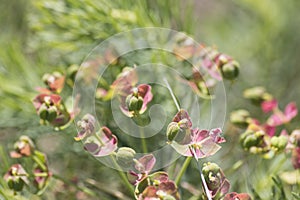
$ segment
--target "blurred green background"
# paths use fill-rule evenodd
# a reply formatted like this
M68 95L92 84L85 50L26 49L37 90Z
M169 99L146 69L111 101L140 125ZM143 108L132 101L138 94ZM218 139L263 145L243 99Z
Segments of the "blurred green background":
M63 70L72 64L80 64L87 52L100 42L117 33L139 27L164 27L187 33L197 41L211 46L216 45L220 51L230 55L240 62L241 72L238 80L233 83L226 82L228 114L232 110L238 108L248 108L255 117L258 109L252 106L242 98L242 91L246 88L258 85L265 86L274 96L280 100L280 105L284 106L290 101L296 101L300 106L300 63L299 49L300 45L300 16L299 12L300 4L299 0L282 1L262 0L264 1L242 0L210 1L206 0L168 0L164 1L156 0L130 0L126 1L116 0L109 1L101 0L0 0L0 141L1 149L5 152L9 152L15 140L21 135L26 134L34 139L38 147L48 155L51 169L68 180L72 180L76 177L79 183L85 185L86 179L93 178L103 189L96 190L102 197L97 199L114 199L109 188L117 188L122 191L122 185L118 182L116 173L112 170L105 167L82 150L81 144L75 143L72 137L76 134L73 126L62 132L56 132L50 127L41 126L31 101L37 93L34 88L43 85L41 78L44 73L59 69ZM232 190L251 193L253 187L259 191L262 197L269 198L271 189L267 187L270 182L263 182L265 174L275 173L286 168L291 168L290 163L285 163L281 169L275 169L279 158L272 161L263 161L259 158L245 155L237 143L237 136L230 134L231 128L229 122L226 126L228 141L224 152L213 158L217 163L221 163L227 177L232 182ZM66 185L65 193L56 184L52 184L51 188L43 195L42 199L80 199L76 193L76 189ZM194 165L183 179L199 187L199 180L192 174ZM232 171L232 165L237 161L247 156L245 164L236 171ZM1 175L7 170L7 166L3 163L4 158L0 158L0 171ZM184 199L189 199L192 195L183 190ZM9 159L10 165L15 161ZM296 128L300 124L295 122Z

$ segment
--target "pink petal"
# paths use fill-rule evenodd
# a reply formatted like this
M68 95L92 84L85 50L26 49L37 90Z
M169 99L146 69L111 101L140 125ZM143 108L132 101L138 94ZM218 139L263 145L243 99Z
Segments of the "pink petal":
M222 79L222 77L218 69L217 70L217 66L214 63L214 62L209 59L205 59L204 61L203 59L202 66L205 70L206 68L206 70L210 75L213 78L219 81L223 80Z
M211 138L212 138L215 143L223 143L227 141L222 137L220 135L222 132L223 131L219 128L215 128L217 129L212 129L209 134Z
M196 143L201 141L208 137L209 136L209 132L208 130L195 128L196 129L192 129L192 141Z
M275 126L273 127L277 126L282 125L284 122L282 118L281 114L277 113L272 115L271 116L268 120L268 124L271 126Z
M146 84L142 84L138 86L138 93L143 99L143 105L141 110L140 113L143 113L147 108L147 104L152 100L153 96L151 90L151 86Z
M156 161L155 157L151 154L147 154L149 155L145 155L138 160L139 164L136 164L135 168L142 173L147 173L151 171L154 166L156 162Z
M267 113L273 110L278 107L278 103L276 99L273 99L269 101L265 101L261 103L261 107L263 111L263 112Z
M275 126L271 126L267 124L264 126L264 129L268 136L269 135L271 137L275 135L276 129L276 127Z
M298 113L298 110L296 105L295 102L290 102L292 103L289 103L286 107L284 112L285 116L287 119L287 121L289 121L295 117Z

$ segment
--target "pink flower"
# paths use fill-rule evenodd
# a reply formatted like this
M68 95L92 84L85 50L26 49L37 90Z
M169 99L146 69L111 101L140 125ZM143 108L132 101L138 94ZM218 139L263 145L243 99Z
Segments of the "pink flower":
M92 154L96 157L100 157L109 155L117 149L117 137L114 135L112 133L107 127L102 127L101 132L96 137L92 137L88 138L84 145L84 149L91 153Z
M136 87L131 88L127 93L126 94L126 90L121 92L128 95L126 96L121 96L121 103L120 108L123 113L128 116L131 117L137 114L142 114L146 111L148 103L152 100L153 96L151 90L151 86L146 84L142 84Z
M298 110L295 103L294 102L290 102L285 108L285 111L283 112L279 110L274 112L274 114L268 119L267 124L271 126L278 126L283 124L288 123L298 114Z
M221 132L222 132L220 128L210 130L200 129L196 128L192 129L192 123L187 111L181 109L175 116L172 123L178 123L179 129L174 137L174 141L169 142L176 151L180 154L186 156L196 156L199 158L203 158L214 154L222 147L217 144L225 142L224 138L220 136Z
M271 111L272 111L278 107L278 103L276 99L273 99L268 101L264 101L261 103L261 107L263 111L263 112L267 113Z

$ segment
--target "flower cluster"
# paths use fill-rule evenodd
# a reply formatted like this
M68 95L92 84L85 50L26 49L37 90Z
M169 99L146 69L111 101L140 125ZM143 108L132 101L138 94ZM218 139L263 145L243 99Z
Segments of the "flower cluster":
M49 170L46 155L40 151L36 150L33 141L29 137L25 136L21 136L14 146L14 150L9 154L13 158L20 158L25 157L29 158L32 162L31 170L32 170L29 174L29 170L25 170L21 164L13 164L8 171L4 176L4 179L7 183L10 189L12 189L15 193L22 191L25 185L35 188L35 193L41 193L46 186L48 185L50 178L52 174ZM27 161L26 163L26 167L29 167Z
M183 35L181 35L176 39L176 43L173 51L179 60L186 60L192 58L199 60L199 66L197 69L201 71L200 68L205 70L211 77L219 81L223 79L222 78L230 80L237 78L239 71L239 66L238 62L228 55L221 53L214 48L210 47L206 47L202 44L196 45L192 39L187 37Z
M68 110L60 94L64 86L65 80L65 76L58 72L54 72L51 74L45 74L42 79L46 85L46 88L36 88L41 93L33 99L33 104L36 110L36 111L40 118L42 124L50 124L57 128L61 128L67 125L71 122L74 117L74 113Z
M135 168L138 172L131 171L128 173L128 177L131 183L135 185L135 198L139 200L159 200L163 199L168 200L179 200L180 196L176 185L173 181L169 180L168 173L161 171L149 174L155 164L156 160L154 156L150 154L148 154L135 161Z
M299 141L298 143L299 134L299 130L289 130L286 125L294 118L298 115L298 110L294 101L286 105L284 112L279 108L278 101L262 87L254 87L244 91L244 97L251 100L253 104L260 106L262 113L268 114L271 113L267 119L262 124L258 119L252 118L247 110L238 110L231 113L230 119L233 124L241 128L246 128L245 132L240 137L240 141L242 146L245 150L255 154L263 154L265 158L272 158L275 154L288 151L292 151L292 163L295 168L300 168L299 156Z

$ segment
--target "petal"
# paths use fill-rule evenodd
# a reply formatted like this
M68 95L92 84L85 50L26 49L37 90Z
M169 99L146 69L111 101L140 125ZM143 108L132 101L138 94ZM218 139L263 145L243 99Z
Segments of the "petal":
M153 96L152 92L151 91L151 86L146 84L142 84L138 86L138 93L143 99L143 105L141 109L140 113L142 113L146 110L147 106L148 103L152 100Z
M219 128L215 128L217 129L212 129L209 134L211 138L212 138L215 143L223 143L227 141L222 137L220 135L222 132L223 131Z
M195 142L199 142L208 137L209 136L209 132L208 130L195 128L196 129L192 129L192 141Z
M277 126L282 125L284 122L282 118L281 113L277 113L272 115L271 115L267 122L268 125L276 127L274 126Z
M276 99L272 99L272 100L262 102L261 105L261 109L262 107L263 112L267 113L273 110L278 107L278 103Z
M135 165L135 168L142 173L147 173L151 171L154 166L156 162L156 161L155 157L151 154L147 154L149 155L144 155L144 156L138 159L138 164Z
M223 80L222 79L222 77L217 67L218 66L214 64L214 62L209 59L204 59L201 66L209 73L211 77L219 81Z
M285 116L286 117L288 122L292 119L298 114L298 110L296 105L295 102L290 102L292 103L289 103L286 107L284 112Z
M264 130L267 134L268 135L271 137L275 135L276 129L276 127L275 126L271 126L267 124L264 126Z

